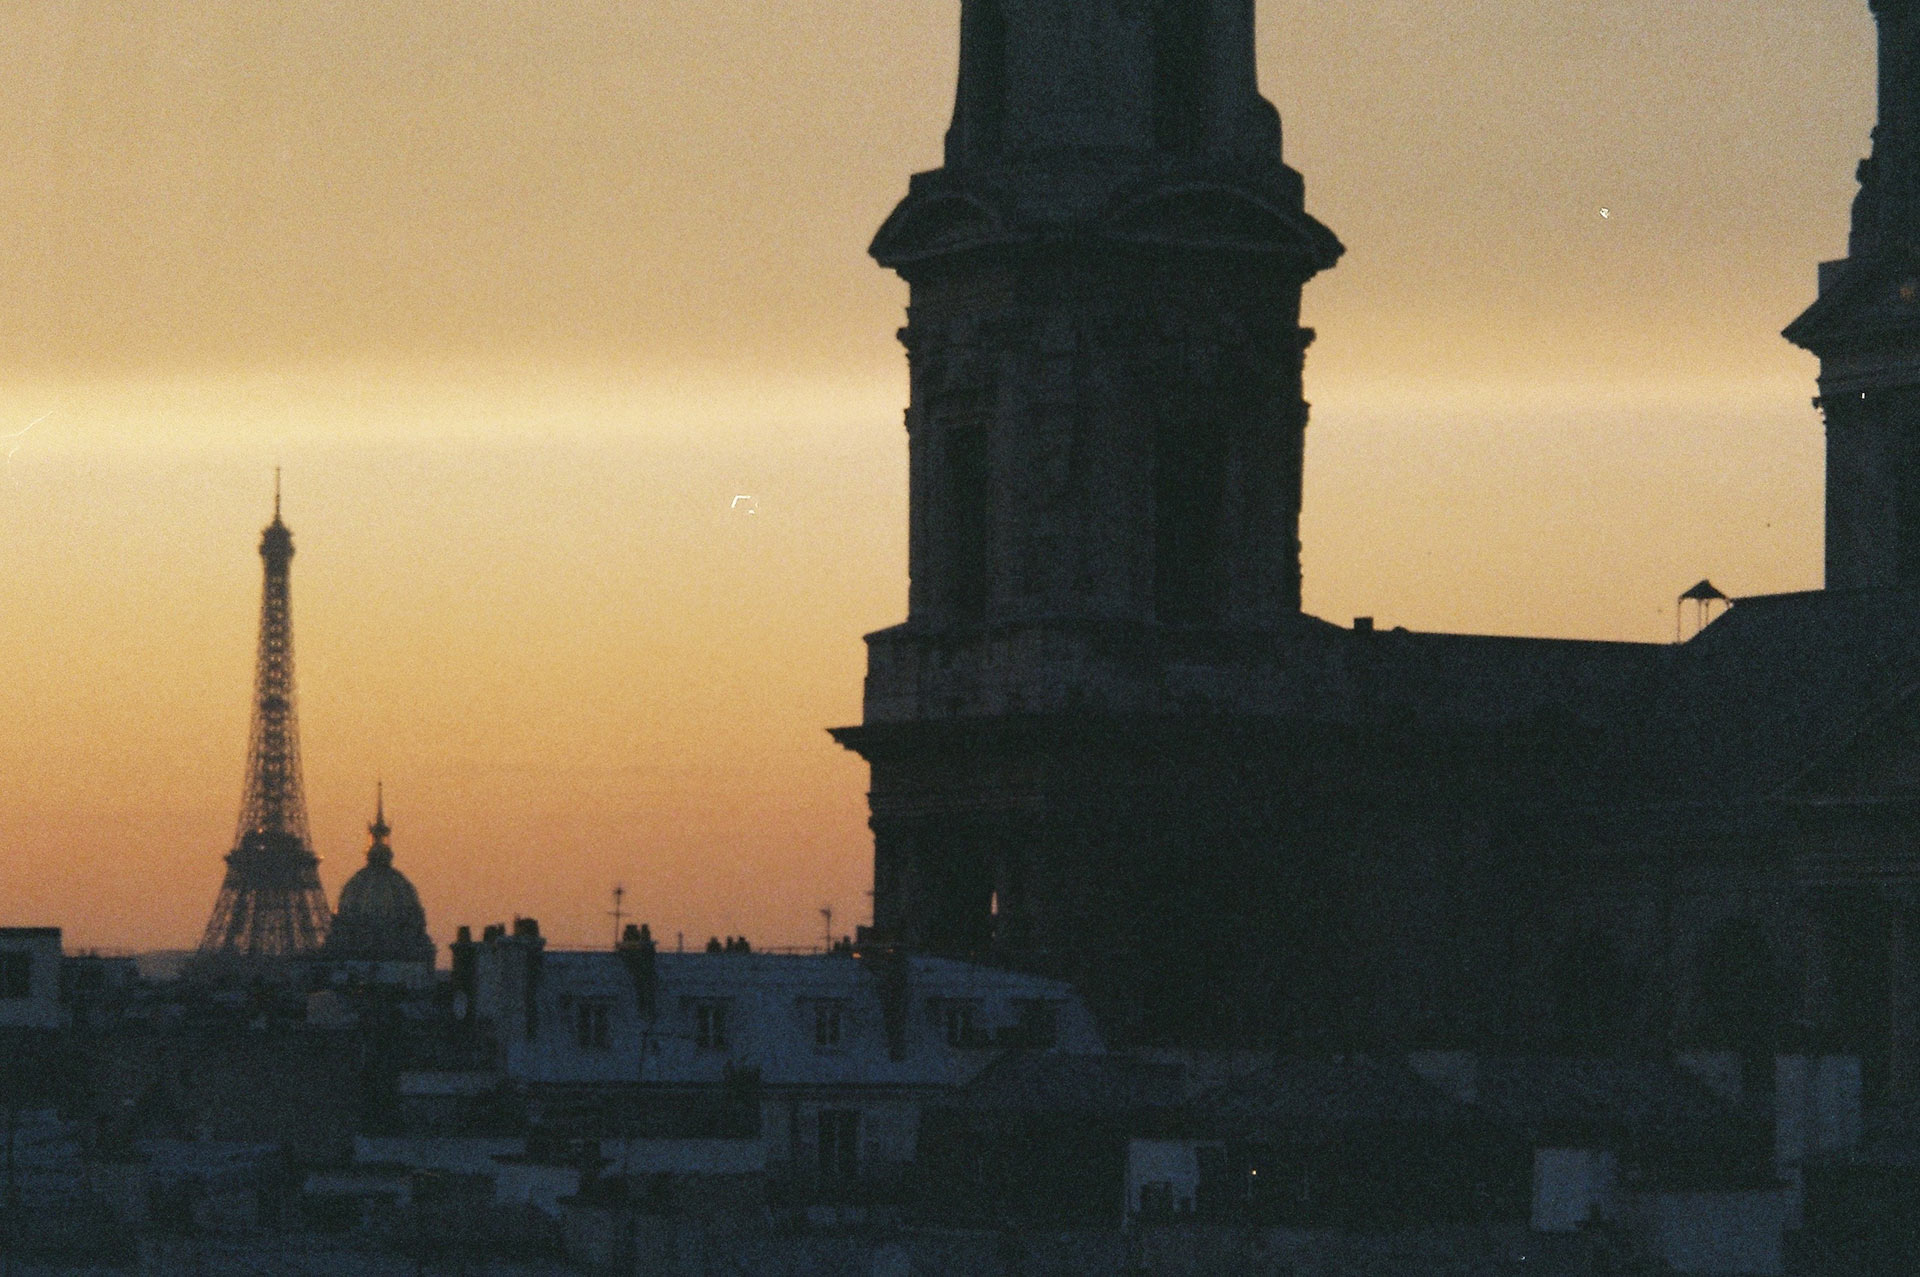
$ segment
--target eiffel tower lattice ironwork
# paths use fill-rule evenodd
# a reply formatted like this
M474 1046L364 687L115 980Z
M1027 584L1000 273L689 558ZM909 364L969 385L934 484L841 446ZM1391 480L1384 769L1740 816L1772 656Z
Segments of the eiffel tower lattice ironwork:
M265 571L246 791L221 893L198 950L201 960L285 958L317 953L326 938L332 916L317 871L319 859L312 851L300 771L289 594L289 565L294 552L290 533L281 520L278 477L276 473L274 520L263 532L260 549Z

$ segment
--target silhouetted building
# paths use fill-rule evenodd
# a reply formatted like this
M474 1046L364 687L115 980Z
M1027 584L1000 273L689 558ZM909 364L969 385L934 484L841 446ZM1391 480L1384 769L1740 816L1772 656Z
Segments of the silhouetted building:
M300 768L290 608L289 570L294 551L291 534L281 520L277 473L273 522L263 531L259 552L265 569L246 789L234 843L219 896L196 955L194 970L203 977L220 977L242 970L258 971L260 962L314 956L325 941L330 917L309 832Z
M1217 1019L1216 998L1246 1004L1235 975L1261 963L1250 942L1288 929L1244 912L1240 880L1263 873L1270 845L1297 815L1297 788L1274 714L1300 699L1289 674L1302 632L1329 628L1300 617L1298 524L1303 440L1301 285L1342 253L1335 236L1304 212L1302 179L1282 162L1278 117L1255 86L1251 2L1096 8L980 0L964 8L959 99L942 170L920 175L875 242L874 255L909 281L911 588L907 623L871 636L864 725L836 733L872 763L876 928L915 949L1007 956L1076 977L1111 1010L1134 990L1175 1018ZM1171 983L1200 1000L1184 1008L1150 991Z
M385 820L383 792L377 799L376 818L368 827L371 839L366 862L341 888L337 909L322 954L329 962L369 967L369 974L377 975L389 964L413 964L429 979L437 950L427 931L424 911L412 882L393 865L394 854L388 840L392 830Z
M1904 318L1908 226L1920 226L1920 25L1908 4L1882 4L1882 113L1850 261L1823 269L1822 298L1789 334L1820 351L1833 461L1828 591L1739 601L1685 645L1539 640L1338 627L1299 613L1302 284L1337 259L1341 246L1303 211L1301 178L1282 162L1278 118L1255 88L1251 0L1127 6L1036 0L965 0L958 102L942 170L917 175L872 250L909 282L910 597L906 622L870 636L863 724L834 733L872 765L876 939L938 954L984 957L1075 980L1118 1040L1340 1047L1713 1048L1759 1060L1786 1041L1864 1055L1871 1091L1920 1082L1914 673L1920 658L1920 569L1906 570L1904 521L1920 504L1919 436L1900 395L1920 403L1920 326Z
M1879 109L1871 155L1860 163L1847 258L1820 264L1818 300L1785 331L1788 339L1821 358L1818 400L1827 428L1826 583L1829 589L1920 585L1920 351L1920 151L1920 12L1906 0L1869 0L1880 28Z

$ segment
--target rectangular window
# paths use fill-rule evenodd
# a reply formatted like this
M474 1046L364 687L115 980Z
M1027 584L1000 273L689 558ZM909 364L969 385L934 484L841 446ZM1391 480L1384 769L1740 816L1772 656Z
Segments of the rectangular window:
M587 1000L579 1003L575 1008L576 1041L580 1049L598 1051L610 1049L609 1004L603 1001Z
M842 1045L846 1004L837 1000L818 1001L814 1005L814 1042L816 1049L824 1051L837 1049Z
M0 999L24 999L31 996L32 953L18 951L0 952Z
M703 1050L725 1050L728 1045L728 1005L722 1001L699 1002L695 1008L695 1045Z
M820 1174L823 1178L848 1180L856 1177L858 1172L859 1112L854 1110L821 1110L818 1115L818 1145Z

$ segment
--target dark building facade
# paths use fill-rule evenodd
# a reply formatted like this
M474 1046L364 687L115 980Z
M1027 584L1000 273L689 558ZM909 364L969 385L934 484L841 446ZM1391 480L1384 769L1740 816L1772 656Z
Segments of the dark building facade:
M1300 613L1298 521L1304 429L1302 289L1342 248L1304 209L1301 178L1283 163L1279 120L1254 83L1253 0L1150 4L966 0L958 101L943 169L917 176L872 251L909 282L910 605L904 624L870 635L864 722L834 734L871 763L876 939L917 950L993 957L1078 981L1117 1039L1297 1047L1686 1047L1763 1053L1795 1039L1863 1052L1876 1088L1920 1077L1914 886L1920 875L1920 757L1914 753L1920 653L1920 464L1919 327L1900 317L1920 206L1920 27L1907 3L1876 3L1884 44L1881 116L1848 262L1822 269L1822 297L1788 334L1821 354L1831 462L1828 590L1740 602L1692 641L1674 646L1415 633L1335 626Z

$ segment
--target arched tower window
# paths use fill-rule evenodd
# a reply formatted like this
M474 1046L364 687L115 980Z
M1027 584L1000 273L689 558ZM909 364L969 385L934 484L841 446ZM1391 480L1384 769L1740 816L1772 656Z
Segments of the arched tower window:
M1864 1087L1870 1096L1879 1096L1887 1082L1891 1039L1893 981L1892 912L1882 901L1863 894L1836 903L1823 919L1822 940L1827 969L1827 996L1823 1017L1830 1046L1844 1053L1862 1057Z
M1210 624L1218 619L1221 586L1220 535L1225 494L1226 434L1218 415L1204 410L1192 415L1178 414L1163 421L1157 433L1155 455L1155 612L1160 623L1179 625Z
M1156 146L1165 151L1184 154L1199 150L1204 140L1207 49L1206 45L1207 7L1203 0L1162 0L1154 9L1154 82L1153 115Z
M1740 917L1720 924L1708 937L1700 952L1699 981L1700 1026L1707 1043L1717 1049L1756 1053L1771 1049L1782 1010L1783 982L1769 946L1756 923Z
M949 593L947 601L953 618L960 621L978 620L985 614L989 583L991 512L991 486L989 440L984 423L969 421L953 424L947 432L946 478L949 538L947 548Z

